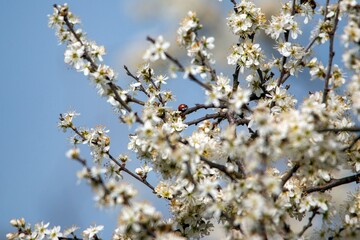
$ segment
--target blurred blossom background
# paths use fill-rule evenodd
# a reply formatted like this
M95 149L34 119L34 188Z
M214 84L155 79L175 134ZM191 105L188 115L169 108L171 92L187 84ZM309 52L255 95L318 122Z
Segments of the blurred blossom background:
M9 223L10 219L24 217L26 221L34 224L41 221L50 222L50 226L58 225L62 226L62 230L75 224L83 229L96 223L106 226L101 234L104 239L109 239L117 223L118 209L100 209L96 207L90 188L84 182L78 183L76 172L81 169L79 164L66 158L65 153L71 146L68 141L70 134L57 129L58 113L74 110L82 114L74 121L77 126L92 127L102 125L110 129L111 143L111 153L116 156L121 153L128 153L132 159L128 167L133 170L142 164L127 150L128 134L133 130L121 124L109 104L97 94L95 87L81 74L65 65L63 58L64 46L59 46L53 30L47 27L47 15L53 12L51 1L1 1L3 8L0 17L2 32L0 42L2 56L0 60L1 69L0 108L1 112L0 123L1 136L0 143L2 168L0 175L0 238L4 238L6 233L14 230ZM68 1L71 11L82 20L81 28L87 33L87 37L106 47L107 51L104 62L112 67L118 74L118 84L125 88L129 85L130 79L124 72L123 65L127 65L134 74L142 61L142 56L149 44L146 40L146 36L156 37L162 34L171 44L170 53L180 59L185 65L189 64L186 53L176 45L176 31L182 18L191 10L197 12L203 27L201 34L215 37L215 56L217 73L223 73L231 77L233 66L228 66L226 57L230 51L231 45L236 43L237 39L226 26L226 19L233 6L229 0L174 0L170 1L160 0L104 1L86 0ZM203 102L205 98L202 90L179 73L178 78L169 80L166 87L172 90L177 100L169 106L175 108L182 102L190 106ZM324 88L320 80L310 81L309 72L304 72L297 78L292 77L288 82L291 86L290 91L300 102L307 92ZM124 175L124 181L130 181L138 190L138 199L145 199L155 205L165 218L170 218L166 201L156 197L146 188ZM256 1L268 18L280 11L280 0L274 1ZM273 48L274 43L261 34L256 40L269 57L280 55ZM303 45L308 45L311 28L318 22L316 18L303 28L303 34L298 40ZM161 61L154 66L156 74L169 74L167 68L169 63ZM322 47L315 47L319 59L326 63L327 59L327 44ZM341 40L336 39L337 54L334 60L340 65ZM346 195L347 189L343 187L336 189L339 203ZM150 172L149 181L155 186L158 176ZM219 239L222 235L222 228L217 228L216 233L210 239ZM81 150L81 155L91 160L85 145ZM303 25L303 19L299 18L299 22ZM66 1L60 1L56 4L62 4Z

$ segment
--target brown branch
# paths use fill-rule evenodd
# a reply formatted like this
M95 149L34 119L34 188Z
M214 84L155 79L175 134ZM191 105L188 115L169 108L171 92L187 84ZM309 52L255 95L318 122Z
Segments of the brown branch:
M300 166L300 164L296 163L281 179L281 188L285 187L284 186L287 182L299 168Z
M235 0L230 0L231 3L233 3L234 7L235 8L237 4Z
M69 237L71 238L67 237L58 237L59 240L82 240L82 239L75 237L73 238Z
M309 43L306 47L304 51L305 53L303 57L296 62L295 66L297 66L301 64L305 56L305 55L311 48L314 44L318 38L318 35L316 35ZM291 75L292 74L288 73L283 77L283 79L281 83L282 84L286 83L285 82Z
M200 160L208 165L212 168L218 169L218 170L222 172L226 175L232 180L235 180L234 176L230 173L227 171L226 166L212 162L207 159L206 158L201 156L200 159Z
M239 118L241 119L237 119L235 122L236 125L249 125L247 124L251 121L250 120L243 118Z
M140 177L135 174L125 167L125 164L122 164L115 159L108 151L107 154L112 161L121 168L120 169L120 170L125 172L131 176L144 184L148 187L155 193L155 189L147 180Z
M300 164L296 163L293 167L286 172L281 178L280 186L282 190L282 192L287 191L284 188L285 185L288 181L294 174L299 168L300 166ZM281 193L279 194L275 194L272 196L274 201L276 201L280 195Z
M232 91L233 93L236 92L239 85L239 83L238 76L239 78L240 67L238 63L237 62L234 73L233 74L233 86Z
M188 126L192 125L196 125L201 122L208 119L224 118L226 117L226 113L215 113L213 114L207 114L204 116L194 120L187 122L184 123L188 125Z
M349 146L343 149L344 151L349 150L354 146L355 146L355 145L360 139L360 135L356 137Z
M165 106L165 102L164 102L160 93L160 87L156 86L156 85L152 78L151 70L150 67L148 71L149 75L149 78L150 82L155 89L155 90L159 92L157 96L156 94L156 97L160 102L163 106Z
M338 186L354 182L359 183L360 181L360 173L357 173L357 174L350 176L338 179L333 179L329 182L323 185L319 186L313 186L308 188L303 191L303 194L309 194L313 192L324 192Z
M329 82L331 74L332 64L334 56L335 56L334 47L335 34L337 27L339 19L340 8L339 4L340 0L339 0L335 16L333 28L331 32L329 33L328 33L330 38L329 47L329 55L328 62L327 71L325 79L323 96L322 103L324 103L326 104L327 97L329 90Z
M101 176L99 174L96 178L91 175L91 170L88 166L86 160L81 158L78 156L77 156L73 158L73 159L79 162L82 166L86 168L86 170L90 177L90 179L96 183L100 184L101 186L104 190L105 195L109 195L110 193L109 189L106 186Z
M127 75L133 78L136 82L140 83L140 91L141 91L148 97L150 97L149 93L146 91L144 87L141 83L140 79L134 75L130 72L126 65L124 65L124 69L125 69Z
M316 130L319 132L336 132L334 133L343 132L358 132L360 131L360 127L346 127L348 128L344 127L346 128L327 128Z
M213 105L215 104L195 104L195 106L193 107L188 108L187 110L183 112L183 115L187 115L197 111L197 110L202 109L215 108L219 108L223 109L226 108L226 105L221 104L218 106Z
M301 232L298 235L299 238L303 237L302 236L306 231L308 229L312 226L312 222L316 215L318 214L317 209L315 209L312 211L312 215L309 217L308 222L303 228Z

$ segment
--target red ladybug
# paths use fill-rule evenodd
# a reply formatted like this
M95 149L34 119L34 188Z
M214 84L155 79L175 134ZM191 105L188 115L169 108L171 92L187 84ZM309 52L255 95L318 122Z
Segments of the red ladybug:
M178 107L178 111L183 112L185 112L188 108L189 107L185 104L180 104Z

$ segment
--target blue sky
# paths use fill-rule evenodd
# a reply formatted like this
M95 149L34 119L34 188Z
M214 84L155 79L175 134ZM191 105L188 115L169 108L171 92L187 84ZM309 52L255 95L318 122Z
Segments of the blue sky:
M0 175L0 238L13 229L9 224L9 219L23 217L33 224L40 221L48 222L52 225L60 225L65 228L75 224L83 228L95 223L106 225L102 237L109 238L116 224L118 209L96 209L90 188L84 183L77 185L76 171L80 170L80 165L65 158L65 153L70 146L67 140L68 135L57 129L57 120L59 113L74 109L82 114L76 122L80 126L92 127L99 124L107 126L110 130L114 155L126 151L128 130L126 126L121 126L110 106L96 94L96 89L80 74L66 66L63 61L64 46L59 46L53 30L47 27L47 15L52 13L52 1L9 1L1 0L3 8L0 17L2 31L0 42L1 53L0 64L2 70L0 94L0 127L1 133L0 144L2 168ZM148 45L145 41L146 32L150 34L166 31L162 27L151 22L135 22L123 1L112 1L78 0L69 3L72 12L82 20L83 27L89 38L106 47L108 53L105 57L105 62L119 72L119 82L125 77L122 68L122 64L127 64L119 55L131 41L144 39L143 50ZM202 101L202 96L195 93L198 89L190 83L183 83L177 90L179 101L196 102ZM153 196L149 190L141 188L138 184L134 183L141 191L142 196L152 202L160 209L166 209L166 203ZM131 167L139 166L134 158ZM131 70L136 66L129 66Z

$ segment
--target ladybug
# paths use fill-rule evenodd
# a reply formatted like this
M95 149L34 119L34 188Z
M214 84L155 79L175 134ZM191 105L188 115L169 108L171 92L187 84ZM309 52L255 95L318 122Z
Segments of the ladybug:
M185 112L188 108L189 107L185 104L180 104L178 107L178 111L183 112Z

